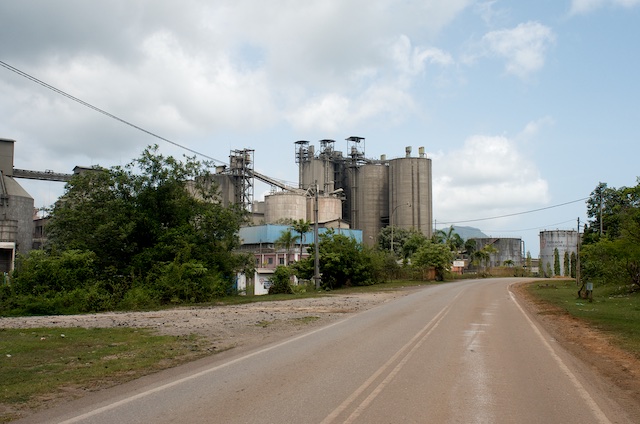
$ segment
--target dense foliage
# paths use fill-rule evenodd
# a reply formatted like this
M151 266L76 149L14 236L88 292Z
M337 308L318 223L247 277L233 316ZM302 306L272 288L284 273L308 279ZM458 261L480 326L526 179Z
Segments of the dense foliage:
M320 242L318 247L319 253L319 269L323 288L332 289L343 287L369 285L382 282L388 277L386 263L386 252L368 248L351 237L329 231L319 236ZM298 276L304 279L312 279L314 272L314 246L310 246L309 250L311 255L297 263L295 267Z
M4 286L1 299L3 310L11 309L28 313L56 313L93 311L119 308L146 307L169 303L202 302L231 293L235 271L252 262L248 257L233 254L233 250L239 246L238 230L245 217L243 211L235 207L225 207L219 201L215 186L206 182L207 164L187 157L184 162L159 154L156 146L146 149L140 157L124 167L96 169L74 176L65 189L65 194L54 204L47 229L49 242L44 251L33 251L29 256L18 258L10 287Z
M609 188L605 183L600 183L592 193L587 203L589 221L585 228L580 257L582 272L582 280L602 285L613 284L621 286L630 286L636 290L640 289L640 178L635 187Z

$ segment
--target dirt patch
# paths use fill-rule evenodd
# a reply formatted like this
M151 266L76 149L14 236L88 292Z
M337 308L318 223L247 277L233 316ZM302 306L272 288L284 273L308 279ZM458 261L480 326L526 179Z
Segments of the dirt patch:
M511 290L521 301L523 305L550 334L560 344L603 378L608 384L614 396L630 415L640 422L640 358L618 347L612 337L607 334L572 316L560 308L546 303L532 296L525 288L526 283L512 286Z
M241 305L179 308L159 311L141 312L119 312L65 316L14 317L0 318L0 328L74 327L91 328L111 328L116 327L149 328L162 335L184 336L194 334L205 338L204 348L210 351L221 351L233 348L249 348L291 335L314 326L324 325L347 316L370 308L404 295L405 291L389 291L385 292L342 295L331 295L319 298L307 298L276 302L268 301Z

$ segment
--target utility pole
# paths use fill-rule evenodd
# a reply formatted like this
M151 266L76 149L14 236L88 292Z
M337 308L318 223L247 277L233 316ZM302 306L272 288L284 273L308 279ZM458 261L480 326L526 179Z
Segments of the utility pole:
M316 291L320 289L320 279L321 279L319 271L319 246L318 221L319 217L318 206L318 184L316 179L315 183L314 206L314 278Z
M604 236L603 235L603 197L602 190L600 190L600 206L599 211L600 217L599 222L600 226L599 227L600 237Z
M580 280L580 219L578 216L577 223L577 252L576 257L577 255L576 262L576 284L578 287Z

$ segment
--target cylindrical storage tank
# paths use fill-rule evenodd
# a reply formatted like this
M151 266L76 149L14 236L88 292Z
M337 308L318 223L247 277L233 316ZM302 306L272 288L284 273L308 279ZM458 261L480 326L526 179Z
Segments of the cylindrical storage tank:
M573 230L554 230L552 231L541 231L539 235L540 237L540 247L539 272L550 277L556 275L554 270L555 266L555 250L558 249L558 259L560 267L560 272L558 276L571 275L570 268L565 274L564 259L566 251L569 257L569 262L571 265L571 254L577 255L578 235L577 231ZM547 275L550 269L552 275Z
M312 186L317 182L320 193L325 191L329 192L334 190L334 184L333 180L334 172L334 166L332 161L318 158L314 158L309 161L300 164L301 168L301 174L302 178L300 182L300 188L307 189Z
M266 224L271 224L285 220L293 220L306 219L306 196L299 194L287 192L281 192L265 196L265 206L264 215Z
M514 266L524 266L524 261L522 255L522 239L518 238L487 237L489 238L473 238L476 242L475 250L478 251L487 245L491 245L496 249L496 253L491 253L488 266L492 267L503 266L506 261L511 261Z
M389 224L401 228L418 230L427 237L431 237L432 233L432 168L431 159L424 157L415 158L408 157L390 160L389 165Z
M388 178L389 172L389 167L385 164L367 164L357 169L356 209L356 228L363 230L363 242L371 247L377 242L377 238L383 226L382 218L388 216L389 194Z
M333 196L326 196L320 195L318 198L318 223L325 223L342 219L342 207L340 198ZM315 222L315 197L307 197L307 214L306 219L311 222Z

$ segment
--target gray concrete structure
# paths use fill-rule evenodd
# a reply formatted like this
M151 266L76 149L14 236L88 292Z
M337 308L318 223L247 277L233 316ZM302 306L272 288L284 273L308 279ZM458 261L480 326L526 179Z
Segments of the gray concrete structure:
M349 171L349 192L351 196L349 219L353 227L361 229L366 244L373 245L382 228L390 223L388 219L389 213L389 166L385 163L372 163L357 167L351 167Z
M432 190L431 183L432 177L431 160L425 157L422 149L419 157L411 157L411 147L406 147L406 158L393 159L389 163L389 210L390 224L400 228L416 229L430 238L432 230Z
M476 251L480 250L487 245L491 245L497 249L496 253L491 254L489 265L491 267L503 266L506 261L511 261L514 266L524 266L522 238L508 238L488 237L486 238L473 238L476 242Z
M291 220L308 219L307 206L307 196L295 193L285 192L278 192L265 196L265 201L264 218L266 223L280 223L286 220Z
M314 148L305 141L297 141L296 161L300 167L300 175L301 187L317 181L321 192L327 193L336 189L342 189L345 195L342 207L342 215L352 228L362 229L364 243L371 245L375 244L381 228L392 224L397 227L417 230L430 238L432 234L432 172L431 159L427 158L421 146L418 157L411 156L411 148L406 148L406 156L389 160L384 155L378 160L366 158L363 149L364 139L359 137L349 137L348 157L333 149L333 140L321 140L322 149L317 155Z
M0 181L0 272L8 272L13 269L13 265L16 253L26 254L32 249L33 232L34 200L20 185L13 177L13 160L15 140L0 138L0 170L1 174Z

